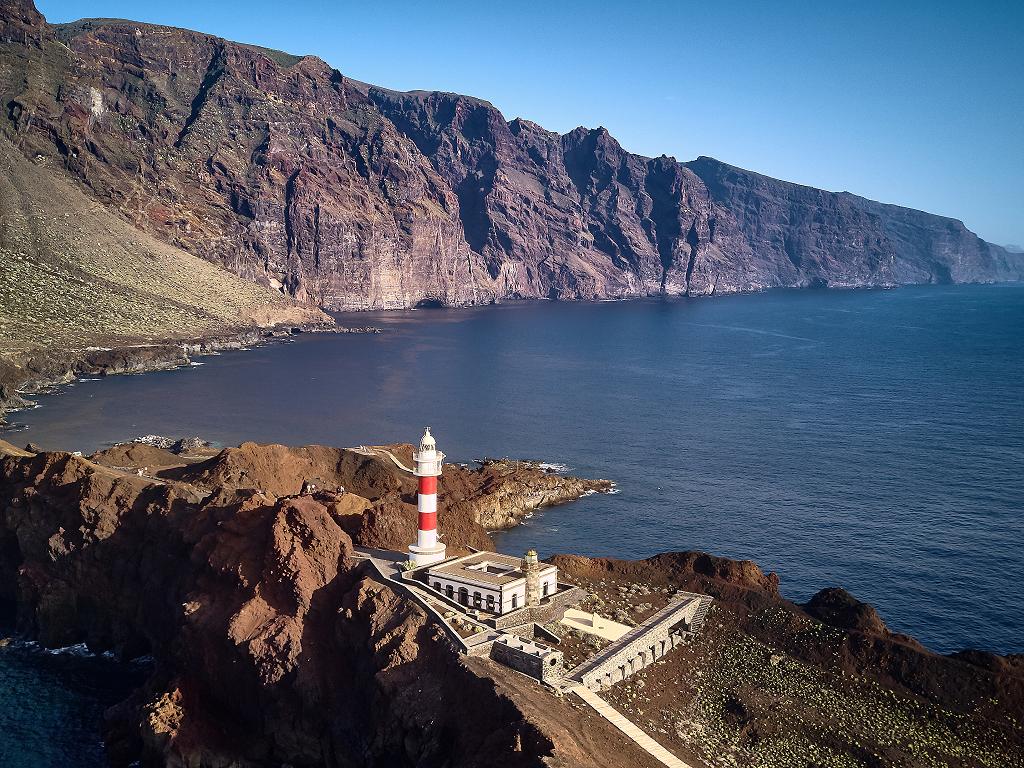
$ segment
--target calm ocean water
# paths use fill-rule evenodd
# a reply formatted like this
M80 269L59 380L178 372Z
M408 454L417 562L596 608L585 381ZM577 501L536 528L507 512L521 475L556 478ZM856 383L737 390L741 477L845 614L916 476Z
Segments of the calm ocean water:
M59 652L50 652L28 644L16 643L0 648L0 766L8 768L100 768L107 764L100 734L104 709L125 699L145 678L145 668L81 654L83 649L69 649Z
M564 463L572 472L613 479L621 491L548 510L498 539L503 549L641 557L668 550L697 549L754 561L780 574L783 594L801 602L822 587L840 585L877 606L892 629L913 634L938 652L973 646L1004 652L1024 652L1019 576L1024 565L1024 285L909 288L893 291L822 292L794 291L709 299L592 304L543 304L356 316L353 322L386 326L383 335L300 337L296 342L210 357L192 369L77 383L59 396L40 397L41 408L13 415L29 429L6 438L83 451L146 433L202 436L228 445L247 440L343 445L415 440L427 423L453 461L504 455Z

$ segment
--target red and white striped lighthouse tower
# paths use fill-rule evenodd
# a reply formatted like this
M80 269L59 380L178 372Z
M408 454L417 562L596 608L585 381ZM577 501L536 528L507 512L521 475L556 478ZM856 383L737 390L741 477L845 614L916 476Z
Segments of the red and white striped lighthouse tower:
M416 567L436 563L446 558L446 545L438 541L437 530L437 479L441 474L444 454L436 450L434 439L428 426L421 439L418 451L413 454L415 465L414 473L418 478L418 530L416 543L409 546L409 559Z

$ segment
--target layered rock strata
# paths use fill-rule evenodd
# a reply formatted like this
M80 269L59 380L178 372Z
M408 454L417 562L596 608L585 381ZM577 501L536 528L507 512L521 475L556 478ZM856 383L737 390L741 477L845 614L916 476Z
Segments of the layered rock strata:
M421 304L466 305L520 298L598 299L662 295L703 295L789 286L865 287L918 283L1017 280L1024 274L1024 259L977 237L955 220L771 179L704 157L688 163L630 154L604 129L576 129L562 136L523 119L508 120L487 101L447 92L395 92L353 80L314 56L294 56L180 29L103 18L49 26L28 0L6 0L0 8L0 132L33 162L73 179L106 208L143 232L297 299L332 309L404 308Z

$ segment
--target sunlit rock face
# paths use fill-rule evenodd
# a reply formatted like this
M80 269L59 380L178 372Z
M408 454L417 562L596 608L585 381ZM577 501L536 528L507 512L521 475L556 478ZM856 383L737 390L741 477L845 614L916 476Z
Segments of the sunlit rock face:
M25 155L68 173L136 227L259 283L333 310L479 304L518 298L594 299L739 292L782 286L886 286L904 283L1019 280L1024 259L979 239L954 220L770 179L705 158L682 164L666 156L650 159L627 152L602 128L559 135L519 118L509 122L486 101L454 94L430 92L397 93L351 80L316 57L297 57L188 31L124 21L92 20L48 26L29 1L5 0L0 5L0 129Z

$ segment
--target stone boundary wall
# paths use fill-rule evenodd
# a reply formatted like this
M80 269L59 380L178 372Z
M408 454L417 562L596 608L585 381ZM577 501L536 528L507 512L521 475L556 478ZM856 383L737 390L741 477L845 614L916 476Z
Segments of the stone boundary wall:
M410 597L438 622L445 632L455 643L457 647L464 653L470 653L470 646L447 621L442 614L416 592L415 588L400 581L389 578L372 558L366 558L372 567L383 582L390 586L396 587Z
M482 622L497 629L503 629L520 626L531 623L543 624L562 617L566 609L581 602L585 596L585 592L580 587L560 582L558 586L560 591L545 599L548 601L537 606L526 606L497 617L483 619Z
M591 659L572 670L566 677L581 683L590 690L597 691L611 686L660 659L678 645L688 640L692 635L690 628L701 609L705 610L711 600L709 596L690 593L680 593L670 604ZM687 629L678 628L682 622L686 623Z
M564 659L562 652L551 648L543 644L508 634L503 634L490 645L490 656L493 660L545 683L552 684L561 679L564 673L563 667Z
M533 629L534 637L539 637L545 641L551 643L560 643L562 639L559 635L549 630L542 624L534 622L533 625Z

